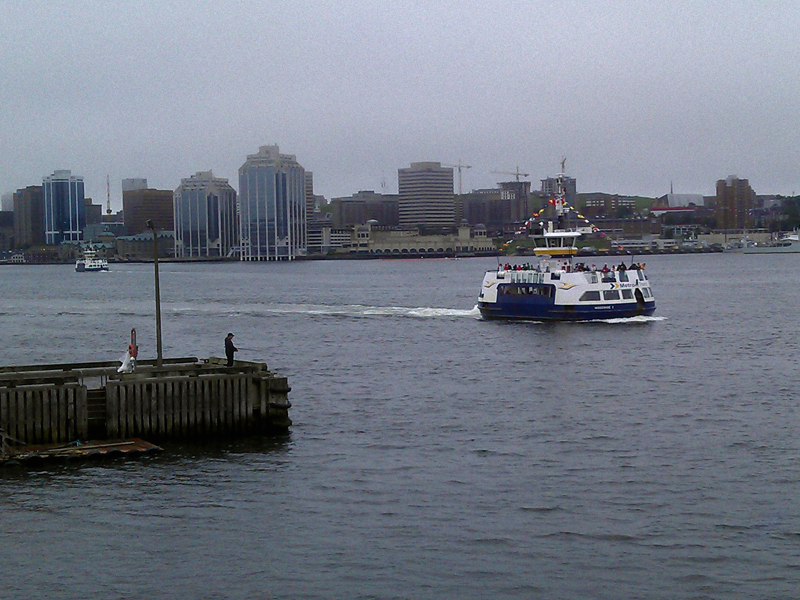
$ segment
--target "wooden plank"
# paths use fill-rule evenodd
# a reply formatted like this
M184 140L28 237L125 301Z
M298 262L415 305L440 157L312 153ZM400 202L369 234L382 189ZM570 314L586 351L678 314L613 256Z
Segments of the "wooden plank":
M88 405L87 388L84 386L81 385L73 387L76 399L76 411L78 431L78 439L84 440L88 439Z
M202 432L206 434L211 434L211 401L206 387L201 384L198 379L195 385L196 393L200 396L202 408L203 424Z
M50 442L55 444L61 441L58 436L58 389L53 389L50 393L49 404L50 402L50 427L49 425L50 433Z
M226 407L227 404L224 392L221 388L219 379L213 378L209 378L207 384L210 390L215 412L214 425L214 433L218 434L226 430L228 426L228 417Z
M150 415L150 419L149 430L152 434L156 434L160 431L159 414L158 381L154 381L150 384L145 386L145 392L149 395Z
M117 392L119 387L112 382L107 382L105 387L106 401L106 422L105 424L107 437L113 439L119 437L119 405Z
M233 398L231 394L226 393L225 377L221 378L218 378L216 382L220 390L221 402L221 408L224 424L224 432L229 433L233 428L233 416L234 414L232 402Z
M158 431L162 436L166 431L166 387L163 380L159 380L156 384L157 398L158 422Z
M171 436L174 430L173 426L174 424L174 398L172 390L172 382L169 380L165 380L164 384L164 392L165 404L164 408L165 412L164 431L166 435Z
M67 437L68 441L74 441L78 439L76 419L75 400L74 393L69 388L64 388L66 409L67 417L66 421L67 425Z
M8 399L9 393L5 390L0 390L0 428L7 432L10 430L8 418Z
M181 378L179 381L181 392L181 400L185 417L185 427L184 432L186 436L190 435L195 425L194 416L194 407L190 397L189 382L187 378Z
M33 392L30 390L26 390L23 395L24 399L23 404L24 408L23 410L25 425L24 427L25 431L24 439L27 443L31 444L36 442L35 436L34 421L35 418L33 406Z
M9 426L7 430L11 436L17 438L15 439L23 440L23 434L20 430L20 425L21 421L19 409L19 396L20 392L17 390L9 390Z
M143 412L142 401L141 386L136 382L132 382L129 384L134 399L133 426L131 434L138 437L143 435L142 428L143 430Z
M255 398L254 393L256 379L252 377L248 377L246 381L246 388L243 408L244 412L243 419L243 423L244 431L249 431L253 423L253 407Z
M127 383L121 386L121 392L124 392L125 398L125 430L123 436L125 438L134 436L134 430L135 400L132 387Z
M56 419L56 425L54 431L55 438L58 443L62 443L68 441L66 433L67 429L67 414L65 396L66 398L66 391L63 387L59 387L55 392L53 397Z
M233 431L240 432L243 426L242 421L242 413L241 406L243 402L244 384L244 378L240 376L235 378L234 382L234 393L231 399L231 406L233 410Z
M49 405L51 392L55 390L55 388L46 390L42 390L39 395L39 405L38 409L39 413L38 428L38 433L41 443L51 443L49 423L50 425Z

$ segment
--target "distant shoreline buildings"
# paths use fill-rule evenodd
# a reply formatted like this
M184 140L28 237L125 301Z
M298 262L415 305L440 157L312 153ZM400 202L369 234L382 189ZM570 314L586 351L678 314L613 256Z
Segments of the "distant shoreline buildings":
M497 187L455 194L453 169L460 168L432 161L416 162L398 169L398 194L381 194L369 189L329 200L314 194L314 175L303 167L295 155L281 153L278 145L265 145L247 156L239 171L239 193L225 179L215 177L211 171L200 171L182 180L174 190L149 189L146 178L122 179L123 211L112 215L109 197L106 211L84 196L84 179L68 170L56 170L42 178L41 185L30 185L4 197L0 219L0 252L28 252L34 260L70 260L89 242L108 258L136 260L152 256L152 243L157 239L161 257L193 260L289 261L312 256L438 255L489 253L498 248L491 240L505 240L518 234L528 218L555 195L555 177L541 178L540 190L532 190L526 173L507 173L515 178L499 183ZM732 176L717 181L715 196L669 193L655 199L602 193L578 193L576 178L564 176L567 203L582 212L613 239L696 238L699 233L731 234L737 231L769 231L800 226L800 199L756 195L748 180ZM158 236L146 225L150 220Z

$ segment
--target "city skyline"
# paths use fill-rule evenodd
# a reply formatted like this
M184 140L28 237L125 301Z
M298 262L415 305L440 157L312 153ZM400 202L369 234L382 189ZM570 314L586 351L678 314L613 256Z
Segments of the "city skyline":
M257 146L274 143L294 154L315 179L315 192L328 198L347 196L361 189L397 194L397 169L417 161L472 165L462 173L464 190L489 188L504 179L495 172L522 169L534 184L557 173L562 156L567 156L567 172L578 180L579 191L658 197L669 191L713 195L716 181L731 175L749 179L757 193L791 195L800 191L796 161L800 56L793 34L800 22L800 5L727 2L653 5L639 2L495 3L465 2L456 6L430 1L396 7L374 2L308 3L301 11L280 3L172 3L141 2L117 7L79 0L0 4L0 68L4 81L0 144L0 192L7 193L36 183L53 171L65 168L84 177L87 197L105 205L107 174L112 179L112 207L121 208L121 179L144 176L155 189L175 189L185 174L208 170L235 183L242 159Z

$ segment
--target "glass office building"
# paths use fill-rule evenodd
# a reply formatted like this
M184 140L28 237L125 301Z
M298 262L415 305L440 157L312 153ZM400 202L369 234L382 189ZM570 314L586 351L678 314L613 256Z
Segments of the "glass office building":
M175 191L173 197L175 244L175 256L187 258L192 257L227 257L235 254L238 247L237 193L230 185L227 179L214 177L212 171L198 172L193 176L181 180L181 184Z
M280 154L278 146L262 146L257 154L248 155L247 160L239 170L239 196L241 259L249 261L272 260L292 260L307 253L305 171L293 155Z
M57 170L52 175L43 177L43 184L45 243L49 245L56 245L66 241L82 241L82 232L86 225L86 214L83 177L73 176L70 170Z

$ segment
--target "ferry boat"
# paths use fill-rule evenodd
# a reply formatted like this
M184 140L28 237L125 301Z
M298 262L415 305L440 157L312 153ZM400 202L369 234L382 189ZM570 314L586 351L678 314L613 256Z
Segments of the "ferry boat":
M83 251L82 256L77 259L75 266L75 272L84 272L109 271L108 260L99 257L96 249L91 246L87 246Z
M568 210L564 198L563 173L558 176L558 194L552 202L557 218L537 222L531 236L536 244L534 251L538 263L512 267L508 264L486 272L478 298L478 307L483 319L555 321L583 321L653 315L656 307L650 284L642 265L634 263L599 269L574 261L578 252L577 241L583 232L556 227L564 222Z

